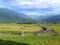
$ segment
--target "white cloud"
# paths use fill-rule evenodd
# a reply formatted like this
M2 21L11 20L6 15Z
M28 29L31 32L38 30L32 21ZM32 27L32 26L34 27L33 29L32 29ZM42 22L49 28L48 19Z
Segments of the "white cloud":
M16 3L23 6L26 5L33 5L35 3L31 2L18 2L20 3Z
M60 7L60 0L10 0L10 2L6 3L6 5L11 6L17 6L21 8L44 8L51 7L56 8ZM2 1L3 0L0 0L0 4Z
M27 12L22 12L25 13L27 15L44 15L44 14L37 12L29 12L25 11Z
M17 5L21 8L38 8L36 9L41 8L46 8L50 7L54 10L47 13L55 13L60 11L60 0L15 0ZM29 12L25 14L35 15L33 14L38 15L42 13L37 12Z
M0 7L4 7L6 6L0 5Z
M32 7L32 8L36 7L37 8L45 8L50 6L55 7L59 5L60 5L60 0L33 0L29 1L25 0L15 0L18 5L23 7L26 6L28 8Z
M29 9L32 8L37 8L35 9L41 8L39 9L43 8L44 9L50 7L54 10L47 13L51 13L54 12L52 13L59 12L60 10L60 0L11 0L7 3L5 3L3 2L2 4L2 0L0 0L0 7L9 7L7 8L13 7L17 7L25 9L23 8L27 9L28 7ZM33 11L29 12L27 10L27 12L28 13L24 12L25 14L38 15L43 13L35 12L31 12ZM46 11L47 11L47 10L46 9ZM40 12L41 12L41 11L40 10Z

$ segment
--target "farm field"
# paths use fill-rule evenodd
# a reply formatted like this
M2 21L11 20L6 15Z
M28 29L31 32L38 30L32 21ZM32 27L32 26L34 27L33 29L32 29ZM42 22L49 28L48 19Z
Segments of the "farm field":
M3 32L20 32L24 31L27 32L31 32L40 31L40 27L36 24L0 24L0 33Z
M60 24L39 24L42 26L53 29L55 29L53 30L60 33Z
M13 24L15 23L10 24L4 23L6 24L0 24L0 33L3 32L20 32L24 31L29 32L33 32L40 31L41 27L42 26L48 28L54 29L54 31L59 32L60 32L60 24Z
M8 36L6 37L0 37L0 45L60 45L60 36Z
M0 45L60 45L60 36L42 36L36 35L38 36L34 35L30 36L26 36L12 35L2 35L0 34ZM35 31L40 31L41 26L45 26L43 27L54 29L54 31L58 32L59 34L60 32L60 24L0 24L0 33L6 33L6 34L11 33L17 33L15 32L19 33L23 31L27 32L28 33L37 32Z

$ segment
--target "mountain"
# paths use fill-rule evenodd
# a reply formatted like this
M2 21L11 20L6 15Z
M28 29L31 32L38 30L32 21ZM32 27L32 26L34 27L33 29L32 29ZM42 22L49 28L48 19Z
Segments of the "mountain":
M37 23L37 21L31 17L28 16L21 13L16 12L5 8L0 8L0 23Z
M49 23L60 23L60 15L53 15L49 17L44 19L43 21Z
M34 19L36 19L42 23L60 23L60 14L52 15L54 14L49 14L47 15L43 15L35 16L33 17L32 15L31 17L35 18L34 17L36 18Z
M0 8L0 23L60 23L60 14L53 14L41 15L31 15L29 16L22 13L20 13L13 11L9 9L4 8Z

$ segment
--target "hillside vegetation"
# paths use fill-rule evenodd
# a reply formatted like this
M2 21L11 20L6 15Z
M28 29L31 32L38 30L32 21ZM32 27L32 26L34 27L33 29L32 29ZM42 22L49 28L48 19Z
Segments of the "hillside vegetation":
M19 13L5 8L0 8L0 23L37 23L37 21L31 17L22 13Z

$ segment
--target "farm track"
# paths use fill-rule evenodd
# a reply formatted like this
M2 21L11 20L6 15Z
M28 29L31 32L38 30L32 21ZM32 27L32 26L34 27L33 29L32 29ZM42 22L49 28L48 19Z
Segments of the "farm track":
M21 35L13 34L9 34L3 33L5 34L1 33L0 32L0 37L4 37L11 36L19 36Z

